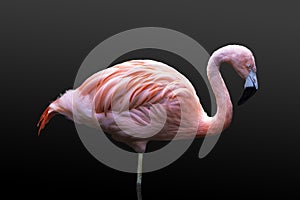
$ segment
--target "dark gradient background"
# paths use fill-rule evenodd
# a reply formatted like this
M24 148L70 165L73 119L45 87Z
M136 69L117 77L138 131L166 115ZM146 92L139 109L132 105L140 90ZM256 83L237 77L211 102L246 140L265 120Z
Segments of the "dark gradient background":
M203 159L197 158L202 139L196 140L186 153L174 163L159 171L143 174L143 199L202 199L206 197L229 197L233 198L254 197L285 197L294 195L299 196L300 165L299 104L299 74L300 16L298 6L286 1L280 4L261 1L221 1L200 2L174 1L65 1L11 1L0 2L1 46L1 126L1 195L7 194L11 197L17 195L33 198L79 197L102 199L136 199L135 187L136 175L120 172L105 166L88 153L77 135L74 124L61 116L55 117L38 138L36 124L44 108L61 93L72 87L77 71L85 57L94 47L107 38L126 29L148 26L164 27L176 30L188 35L200 43L210 53L224 45L234 43L243 44L252 49L255 55L258 69L259 92L243 106L237 107L236 103L242 91L243 82L228 65L222 66L222 72L234 104L234 117L231 126L223 132L217 144L211 153ZM192 81L205 108L210 109L208 93L201 79L189 70L189 65L184 59L166 52L151 50L145 50L125 55L119 60L146 57L160 60L176 67ZM161 143L149 143L149 149L153 149Z

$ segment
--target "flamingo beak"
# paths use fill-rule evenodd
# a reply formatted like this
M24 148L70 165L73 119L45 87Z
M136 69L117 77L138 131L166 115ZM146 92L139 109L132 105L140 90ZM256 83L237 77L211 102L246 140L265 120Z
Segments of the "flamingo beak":
M251 97L255 94L258 89L258 83L257 79L256 74L255 72L251 70L249 74L246 79L244 87L244 91L238 102L238 105L242 105L243 104Z

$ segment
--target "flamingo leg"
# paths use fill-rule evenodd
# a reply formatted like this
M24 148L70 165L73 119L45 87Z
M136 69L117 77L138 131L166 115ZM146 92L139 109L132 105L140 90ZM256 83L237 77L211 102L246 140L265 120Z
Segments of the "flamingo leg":
M141 186L142 180L142 165L143 157L143 153L138 153L138 159L137 174L137 180L136 184L137 196L138 200L142 200Z

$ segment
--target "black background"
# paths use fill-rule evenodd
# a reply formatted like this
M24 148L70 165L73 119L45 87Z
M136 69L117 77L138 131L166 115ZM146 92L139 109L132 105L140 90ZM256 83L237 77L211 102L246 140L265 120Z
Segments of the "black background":
M259 92L244 105L237 108L236 103L241 92L243 83L230 67L222 67L222 72L234 104L234 117L230 128L223 132L219 141L211 153L203 159L197 158L202 139L197 140L182 157L169 166L159 171L143 174L143 199L185 199L209 197L271 197L299 195L300 144L298 127L299 113L299 52L298 48L300 31L298 6L288 1L281 3L257 1L224 1L196 2L169 1L0 1L1 39L1 126L1 194L7 193L11 196L19 195L30 197L84 197L102 199L106 197L136 199L135 186L136 175L117 171L104 165L91 156L80 141L73 123L60 116L54 118L46 128L41 136L37 137L36 124L44 108L62 92L72 87L77 71L87 54L98 44L109 37L127 29L149 26L163 27L173 29L188 35L200 43L209 53L226 44L236 43L248 46L255 54L258 70ZM162 60L181 69L188 67L188 63L181 58L157 51L141 51L134 54L129 54L122 59L138 56ZM205 108L210 109L207 90L202 86L203 82L192 73L185 73L194 85ZM156 144L149 143L151 149ZM180 62L180 66L175 63Z

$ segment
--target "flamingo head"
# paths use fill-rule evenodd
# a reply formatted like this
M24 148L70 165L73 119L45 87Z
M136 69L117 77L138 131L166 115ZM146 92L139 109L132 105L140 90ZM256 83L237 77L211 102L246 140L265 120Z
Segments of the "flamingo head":
M258 82L256 74L257 68L256 69L255 59L251 51L247 48L243 46L237 45L230 45L229 51L227 55L227 62L232 65L234 69L241 78L245 80L244 89L244 91L238 102L238 105L242 105L244 103L251 97L255 94L258 89Z

